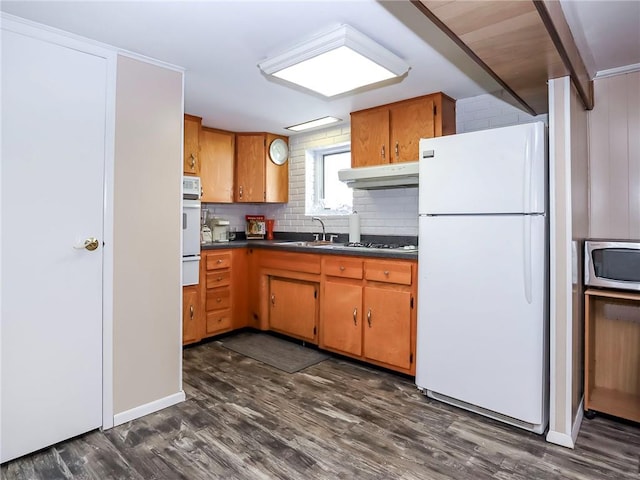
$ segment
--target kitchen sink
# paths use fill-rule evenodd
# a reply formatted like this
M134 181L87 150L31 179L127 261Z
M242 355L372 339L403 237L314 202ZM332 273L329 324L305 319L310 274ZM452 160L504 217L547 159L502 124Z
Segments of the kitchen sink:
M307 247L326 247L330 248L343 246L344 245L326 241L280 241L273 244L277 245L286 246L292 247L290 246Z

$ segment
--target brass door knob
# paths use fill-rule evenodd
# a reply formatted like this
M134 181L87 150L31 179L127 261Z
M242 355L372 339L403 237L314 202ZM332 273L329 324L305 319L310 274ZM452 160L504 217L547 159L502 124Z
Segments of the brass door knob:
M99 240L94 237L90 237L85 240L83 244L76 246L73 247L76 249L85 249L89 251L93 251L97 249L99 246Z

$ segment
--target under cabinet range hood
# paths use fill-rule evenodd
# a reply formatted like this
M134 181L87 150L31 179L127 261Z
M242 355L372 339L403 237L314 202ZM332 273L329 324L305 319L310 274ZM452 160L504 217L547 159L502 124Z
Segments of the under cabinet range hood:
M363 189L367 190L397 188L412 187L418 187L418 169L419 161L367 167L363 167L339 170L338 175L339 179L353 189Z

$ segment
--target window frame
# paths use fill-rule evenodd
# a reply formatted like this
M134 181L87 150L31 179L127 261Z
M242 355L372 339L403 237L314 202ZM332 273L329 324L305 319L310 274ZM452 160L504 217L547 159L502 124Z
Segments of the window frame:
M325 175L324 164L326 156L351 152L351 146L349 142L345 144L333 145L325 148L317 149L314 153L313 159L314 163L314 177L313 182L314 192L314 206L318 205L321 201L325 200L324 189L325 185ZM325 213L331 215L342 214L332 209L326 208L321 211L315 212L320 214Z

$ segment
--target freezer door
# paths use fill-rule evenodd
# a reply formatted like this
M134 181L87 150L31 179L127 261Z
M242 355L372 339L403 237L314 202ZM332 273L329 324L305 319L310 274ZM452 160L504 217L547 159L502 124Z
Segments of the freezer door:
M539 122L535 123L421 140L420 145L419 188L419 214L511 213L545 213L546 164L545 125Z
M533 424L539 424L547 420L544 413L548 366L546 353L547 295L545 241L545 220L543 216L486 216L454 217L420 217L419 284L416 383L419 387Z

